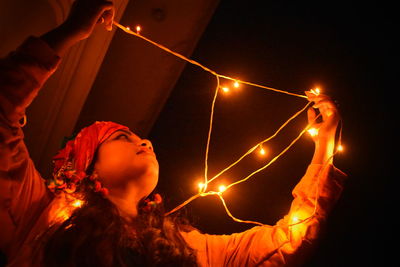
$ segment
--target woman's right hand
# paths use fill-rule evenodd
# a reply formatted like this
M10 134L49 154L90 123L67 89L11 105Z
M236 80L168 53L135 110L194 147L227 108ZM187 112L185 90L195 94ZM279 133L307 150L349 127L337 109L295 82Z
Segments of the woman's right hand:
M115 10L114 5L112 1L100 0L76 0L72 5L70 12L66 20L60 27L77 39L77 41L85 39L89 37L97 24L104 24L107 30L111 32L112 28Z
M89 37L97 24L104 24L107 30L111 31L112 28L115 10L113 2L104 0L76 0L72 6L69 14L65 22L60 25L56 28L42 35L41 37L59 56L63 56L69 48L78 42Z

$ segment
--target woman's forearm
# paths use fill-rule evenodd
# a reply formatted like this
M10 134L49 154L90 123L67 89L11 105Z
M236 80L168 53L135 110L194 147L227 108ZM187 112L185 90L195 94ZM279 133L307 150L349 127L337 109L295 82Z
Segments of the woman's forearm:
M323 164L328 163L332 164L333 162L333 157L335 145L335 140L332 138L328 139L319 139L315 144L315 149L311 164Z
M44 34L40 37L43 41L44 40L61 58L69 48L78 42L79 42L79 38L75 34L62 24L58 27Z

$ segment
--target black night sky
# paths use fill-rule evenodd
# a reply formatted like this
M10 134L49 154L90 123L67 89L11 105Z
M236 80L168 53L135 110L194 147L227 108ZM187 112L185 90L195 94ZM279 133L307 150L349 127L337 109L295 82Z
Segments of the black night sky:
M395 176L390 172L395 160L389 151L395 151L391 128L395 122L391 118L394 105L389 101L395 98L394 71L393 67L395 47L394 7L386 1L375 2L369 1L246 1L222 0L191 57L221 74L301 94L306 90L317 86L337 101L343 120L343 141L346 151L335 158L335 165L349 176L342 198L334 209L315 252L306 266L390 266L390 247L394 242L393 213L394 196L387 191ZM160 179L158 190L166 196L166 207L172 208L196 192L195 183L202 176L211 102L216 84L214 76L188 64L149 136L154 144L160 164ZM306 104L306 100L243 85L240 91L226 96L221 94L217 100L209 163L211 176L240 156L252 146L271 134L294 113ZM291 190L301 177L311 159L313 148L311 140L304 136L292 149L269 168L245 183L227 192L225 198L233 214L239 218L255 220L272 225L287 213L291 200ZM196 200L187 206L187 215L199 229L209 233L227 234L247 229L252 226L233 222L225 213L219 200L215 196ZM293 122L267 148L271 156L285 147L306 124L305 114ZM262 165L265 160L250 157L222 178L227 182L244 176Z

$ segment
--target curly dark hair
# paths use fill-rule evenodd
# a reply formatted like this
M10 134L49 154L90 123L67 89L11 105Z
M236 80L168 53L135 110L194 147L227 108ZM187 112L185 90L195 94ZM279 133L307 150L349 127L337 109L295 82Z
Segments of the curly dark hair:
M146 204L146 199L142 199L137 206L138 213L134 226L122 217L117 207L100 193L93 190L93 181L86 178L81 181L78 187L77 194L86 202L81 208L75 209L70 218L61 223L50 226L45 233L38 237L33 260L41 266L51 267L55 266L60 267L66 266L70 267L91 266L101 267L118 266L145 266L154 267L183 266L188 267L197 266L195 251L185 242L180 232L187 232L195 229L185 217L179 215L165 216L165 212L163 202L148 210L143 208ZM92 161L85 173L89 176L93 173L97 155L97 150Z
M84 195L86 204L73 212L72 216L60 225L52 226L42 240L41 259L44 266L161 266L197 266L195 251L188 246L179 232L194 229L180 216L164 216L163 204L158 205L150 211L145 211L141 207L145 203L144 198L138 205L138 214L134 227L128 224L120 214L117 208L112 202L91 190L87 189Z

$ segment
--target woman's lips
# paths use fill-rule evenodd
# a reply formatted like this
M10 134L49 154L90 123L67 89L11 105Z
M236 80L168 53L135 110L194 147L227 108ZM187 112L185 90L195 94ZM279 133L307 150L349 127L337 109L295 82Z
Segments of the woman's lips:
M155 154L152 150L146 149L142 149L140 150L136 153L137 155L142 154L149 154L154 156Z

